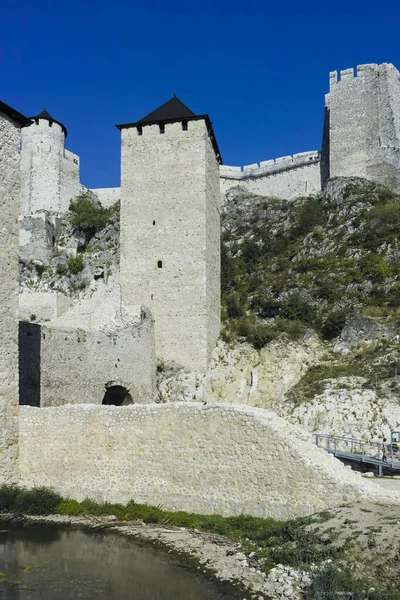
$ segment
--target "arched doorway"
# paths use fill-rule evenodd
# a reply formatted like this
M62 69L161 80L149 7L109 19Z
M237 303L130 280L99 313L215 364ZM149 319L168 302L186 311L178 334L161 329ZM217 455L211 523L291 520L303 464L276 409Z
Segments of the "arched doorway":
M102 401L102 405L107 405L124 406L133 403L133 399L128 389L121 385L112 385L110 386L106 386L106 392Z

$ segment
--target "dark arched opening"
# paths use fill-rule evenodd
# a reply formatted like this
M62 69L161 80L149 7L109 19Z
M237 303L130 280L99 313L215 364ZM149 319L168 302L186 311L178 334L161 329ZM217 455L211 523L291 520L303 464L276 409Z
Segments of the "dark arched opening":
M134 403L132 397L128 390L124 387L119 385L115 385L107 388L107 389L102 402L103 405L110 405L121 406L130 404Z

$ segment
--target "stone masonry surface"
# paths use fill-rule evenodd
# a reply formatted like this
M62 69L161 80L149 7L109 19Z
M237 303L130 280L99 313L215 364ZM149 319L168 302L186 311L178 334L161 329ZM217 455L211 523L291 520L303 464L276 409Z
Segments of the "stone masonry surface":
M22 144L21 159L21 179L22 183L21 196L21 215L29 215L38 211L65 212L68 208L71 199L78 195L81 191L79 161L79 157L64 148L64 131L60 125L53 123L51 127L46 119L38 119L38 123L33 122L30 126L22 128L21 139Z
M329 150L330 177L357 175L397 189L400 187L400 74L392 64L367 64L358 66L355 73L353 68L340 71L340 77L335 70L330 75L330 91L326 98L326 114L329 126L325 129L329 134L328 146Z
M20 484L29 487L47 485L63 495L80 500L88 497L101 501L126 503L131 499L168 509L227 515L247 514L284 519L305 515L349 502L368 500L392 501L375 484L362 480L360 475L348 470L338 461L314 445L310 434L292 426L272 412L256 408L210 404L173 403L164 405L133 405L122 407L84 405L43 408L20 407Z
M167 124L162 135L158 125L145 126L141 136L135 127L122 130L121 245L121 281L123 302L145 305L150 308L155 320L156 351L158 358L172 361L193 369L205 370L220 329L220 286L219 267L220 259L219 188L218 165L209 140L205 121L190 121L187 131L183 130L180 122Z
M155 397L155 382L156 362L152 318L144 317L142 321L107 330L55 327L50 324L41 326L41 406L51 406L72 403L76 404L87 403L101 404L106 390L106 385L119 385L127 389L135 402L153 402Z
M18 332L16 319L18 303L18 239L17 224L20 186L19 171L19 141L20 137L19 126L5 115L0 112L0 192L1 214L0 249L0 271L1 275L0 292L0 320L1 324L0 345L0 483L17 481L18 431Z

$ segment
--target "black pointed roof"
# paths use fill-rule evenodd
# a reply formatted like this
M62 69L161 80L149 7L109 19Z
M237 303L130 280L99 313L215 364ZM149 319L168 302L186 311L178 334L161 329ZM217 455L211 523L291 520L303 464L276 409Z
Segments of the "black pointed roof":
M196 116L190 109L177 98L175 93L174 96L155 110L139 120L139 123L144 123L157 121L158 122L184 119Z
M14 109L10 106L0 101L0 112L7 115L9 117L16 122L20 123L20 125L26 125L31 123L31 121L25 116L21 113Z
M183 121L205 120L210 137L218 162L222 165L222 160L215 137L210 119L208 114L197 115L192 111L174 94L172 98L144 117L138 121L131 123L116 125L119 130L134 127L140 127L148 125L171 123Z
M55 123L56 123L61 126L64 132L66 138L67 136L67 130L65 126L59 121L53 118L47 110L45 107L39 114L31 117L29 118L32 120L29 124L40 119L44 119L49 121L50 124Z

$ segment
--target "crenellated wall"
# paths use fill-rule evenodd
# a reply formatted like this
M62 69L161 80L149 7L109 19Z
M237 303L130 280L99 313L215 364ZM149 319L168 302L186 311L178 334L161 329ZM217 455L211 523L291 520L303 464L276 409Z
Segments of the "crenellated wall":
M87 497L102 501L126 503L131 500L170 509L212 514L232 515L245 514L283 519L306 515L350 502L382 500L387 497L381 488L364 480L314 444L311 436L269 411L249 407L191 403L158 404L120 407L84 405L44 408L20 407L20 458L21 486L49 486L65 496L81 500Z
M303 195L317 194L321 189L321 168L320 164L321 158L320 151L311 151L278 158L242 167L233 167L224 165L220 167L221 190L224 194L231 188L239 186L251 193L287 199L291 199Z

